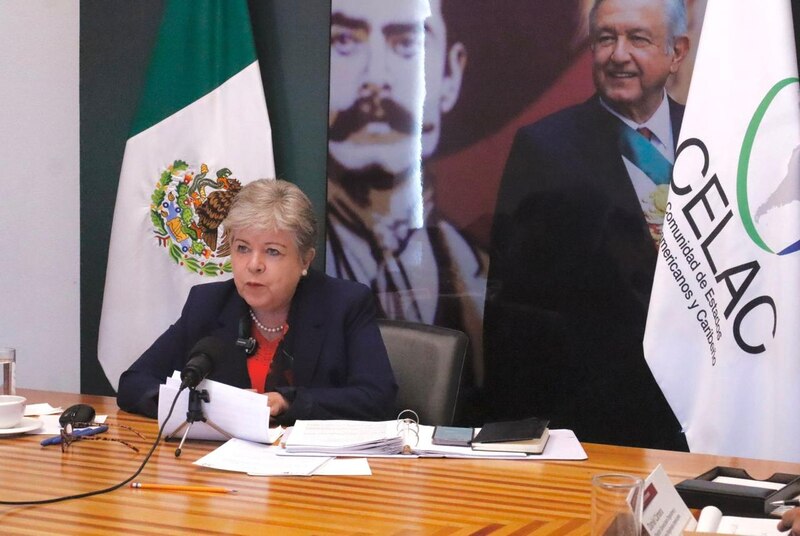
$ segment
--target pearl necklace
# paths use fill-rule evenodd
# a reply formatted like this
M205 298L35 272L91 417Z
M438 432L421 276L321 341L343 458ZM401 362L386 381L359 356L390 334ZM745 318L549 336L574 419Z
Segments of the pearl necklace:
M279 333L283 331L285 326L285 322L279 326L275 327L268 327L262 324L258 319L252 309L250 309L250 315L252 319L258 328L262 331L269 334Z

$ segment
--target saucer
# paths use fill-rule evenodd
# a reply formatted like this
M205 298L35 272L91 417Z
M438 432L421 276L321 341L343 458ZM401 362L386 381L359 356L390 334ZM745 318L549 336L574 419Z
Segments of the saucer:
M22 421L16 426L12 428L0 428L0 436L16 435L37 430L43 425L42 421L38 419L26 417L23 417Z

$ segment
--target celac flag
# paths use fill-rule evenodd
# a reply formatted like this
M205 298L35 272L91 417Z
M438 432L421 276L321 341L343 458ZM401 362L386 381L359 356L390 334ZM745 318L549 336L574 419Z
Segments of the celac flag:
M274 176L270 127L246 0L169 0L166 5L136 119L125 150L113 221L97 355L112 386L116 389L120 375L178 316L191 286L230 277L229 245L221 222L242 185L254 179Z
M790 1L782 0L764 2L709 0L706 13L679 143L663 229L645 339L645 357L684 429L691 451L740 456L800 461L800 427L792 426L794 408L800 407L800 270L800 97Z

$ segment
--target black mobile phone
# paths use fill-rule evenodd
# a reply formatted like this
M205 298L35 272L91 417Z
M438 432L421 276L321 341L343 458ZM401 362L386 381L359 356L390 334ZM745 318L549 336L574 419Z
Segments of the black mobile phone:
M435 426L432 441L433 445L456 446L461 446L466 447L470 446L474 432L474 428L445 426Z

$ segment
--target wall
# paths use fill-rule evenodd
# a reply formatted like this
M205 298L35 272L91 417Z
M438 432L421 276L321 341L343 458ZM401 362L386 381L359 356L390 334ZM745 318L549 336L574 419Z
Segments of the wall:
M4 232L0 254L0 345L17 347L17 382L18 386L76 392L79 387L79 233L78 213L79 191L78 85L78 0L54 2L46 0L5 0L0 5L0 110L0 159L3 177L0 193L0 228Z

